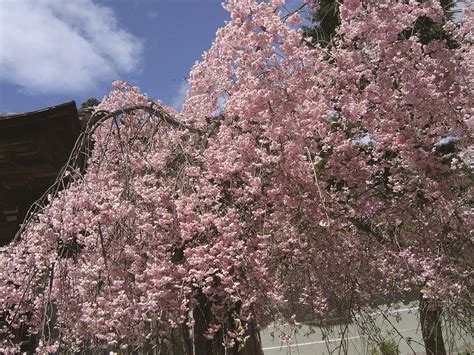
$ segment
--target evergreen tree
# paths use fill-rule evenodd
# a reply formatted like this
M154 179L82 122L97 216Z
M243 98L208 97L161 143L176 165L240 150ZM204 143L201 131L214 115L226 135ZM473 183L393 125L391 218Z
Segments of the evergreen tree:
M100 101L96 98L90 98L81 104L81 108L95 107L95 106L99 105Z
M339 4L337 0L320 0L316 3L318 4L318 9L312 16L313 27L305 27L304 29L307 36L311 38L311 43L314 44L318 43L324 46L329 46L336 33L337 28L340 24L339 11Z

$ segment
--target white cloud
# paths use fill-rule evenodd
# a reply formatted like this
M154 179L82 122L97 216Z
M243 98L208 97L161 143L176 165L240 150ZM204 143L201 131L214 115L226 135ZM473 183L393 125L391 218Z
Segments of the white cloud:
M180 85L178 93L177 93L171 101L171 107L172 107L177 111L181 111L183 105L187 97L188 91L190 90L190 86L188 82L186 81L182 81Z
M0 81L5 81L20 86L23 90L34 93L79 93L92 89L102 82L109 82L115 79L122 73L127 73L136 69L139 65L142 52L142 44L140 40L119 27L113 11L109 8L95 4L90 0L0 0Z
M150 19L154 19L158 17L158 13L155 11L150 11L152 12L148 12L146 16L150 18Z

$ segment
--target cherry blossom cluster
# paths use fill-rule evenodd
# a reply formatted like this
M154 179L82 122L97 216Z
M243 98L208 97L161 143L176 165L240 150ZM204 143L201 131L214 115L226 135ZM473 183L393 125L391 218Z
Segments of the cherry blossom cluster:
M191 88L181 113L168 110L182 126L176 127L142 110L119 114L101 124L92 137L94 148L83 173L72 173L68 187L55 195L26 228L19 241L1 249L0 292L0 352L18 351L21 332L38 335L40 352L97 348L133 350L168 336L172 330L184 326L191 330L196 320L190 315L204 298L210 307L211 319L203 336L212 339L219 335L229 349L245 342L251 324L262 328L275 319L294 322L293 314L303 311L313 319L348 315L370 306L375 299L394 300L417 288L425 298L466 318L473 286L472 255L472 172L463 154L472 147L470 92L472 88L472 46L468 44L469 26L447 23L445 27L457 42L455 49L440 40L423 44L416 35L404 36L421 15L440 22L443 13L438 1L348 0L340 5L341 23L332 47L309 46L297 24L298 15L285 19L280 8L285 1L227 0L224 5L231 15L227 24L217 32L213 46L193 68L190 75ZM115 111L138 105L160 105L129 84L116 81L114 90L105 97L97 110Z

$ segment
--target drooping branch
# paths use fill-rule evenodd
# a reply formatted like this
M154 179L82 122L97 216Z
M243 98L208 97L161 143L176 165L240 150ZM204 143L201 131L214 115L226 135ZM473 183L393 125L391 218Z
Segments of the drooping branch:
M151 101L149 106L145 105L136 105L110 112L105 110L99 110L92 115L77 139L68 159L60 171L55 181L45 192L40 198L33 203L27 212L19 230L14 237L13 242L17 242L31 221L34 220L38 213L42 211L48 203L49 200L56 196L59 191L66 188L72 179L69 178L71 174L80 175L84 171L92 149L91 145L93 133L104 123L110 119L115 119L119 116L124 114L128 115L133 114L138 111L144 111L160 119L171 127L185 130L189 132L202 135L206 138L214 131L216 125L211 125L209 129L209 133L178 121L177 119L173 117L161 106Z

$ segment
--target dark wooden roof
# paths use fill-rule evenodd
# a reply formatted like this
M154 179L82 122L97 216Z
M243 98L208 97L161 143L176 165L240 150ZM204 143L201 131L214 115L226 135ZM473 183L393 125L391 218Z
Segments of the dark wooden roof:
M0 245L5 243L12 239L31 204L39 198L54 182L60 170L67 160L80 133L80 123L75 102L71 101L67 103L32 112L0 116Z
M32 178L46 176L55 176L59 172L59 168L64 164L80 132L80 124L75 102L71 101L67 103L32 112L0 116L0 181L7 179L9 183L19 183L25 178Z

